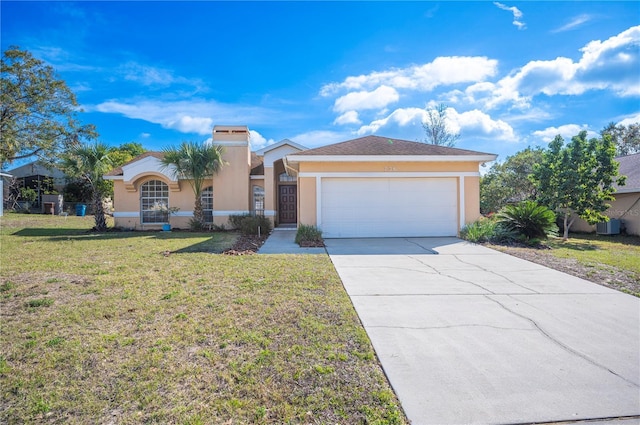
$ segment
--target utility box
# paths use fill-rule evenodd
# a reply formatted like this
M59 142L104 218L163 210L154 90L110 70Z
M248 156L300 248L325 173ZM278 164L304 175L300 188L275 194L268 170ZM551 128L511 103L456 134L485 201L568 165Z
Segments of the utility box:
M620 234L620 219L611 219L607 222L603 222L597 223L596 228L596 233L600 235L615 235Z

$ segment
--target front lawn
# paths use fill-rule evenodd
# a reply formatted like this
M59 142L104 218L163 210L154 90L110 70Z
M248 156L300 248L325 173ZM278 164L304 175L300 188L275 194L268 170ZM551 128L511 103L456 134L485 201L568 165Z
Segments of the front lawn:
M545 245L551 249L544 249L491 245L492 248L575 275L582 278L640 297L640 238L636 236L610 236L591 234L570 234L569 240L563 242L562 238L552 237L545 241Z
M0 423L131 423L228 424L339 423L406 423L366 335L327 255L231 256L215 254L233 245L237 236L232 233L128 232L91 233L92 217L61 217L9 214L0 219L0 342Z

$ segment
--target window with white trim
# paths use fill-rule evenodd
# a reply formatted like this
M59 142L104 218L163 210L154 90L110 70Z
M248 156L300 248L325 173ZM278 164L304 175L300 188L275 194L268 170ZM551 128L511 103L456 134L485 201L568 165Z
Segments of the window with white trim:
M140 192L141 219L142 223L150 224L151 223L169 223L169 192L168 185L159 180L150 180L141 185Z
M213 223L213 186L208 186L202 190L201 195L201 200L205 223Z
M253 186L253 200L254 210L255 214L260 215L264 215L265 192L263 187L258 186Z

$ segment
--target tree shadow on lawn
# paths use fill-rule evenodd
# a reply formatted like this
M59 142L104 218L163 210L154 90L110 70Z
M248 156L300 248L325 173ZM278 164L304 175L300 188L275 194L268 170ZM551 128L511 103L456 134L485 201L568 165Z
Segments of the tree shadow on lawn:
M80 241L111 240L124 240L140 238L154 238L160 240L182 240L207 238L206 240L198 242L177 250L171 252L172 254L187 253L219 253L230 247L236 239L225 237L225 234L204 232L178 232L174 231L170 232L156 231L132 231L120 232L114 231L100 232L96 232L79 229L67 228L27 228L13 233L14 236L29 237L41 237L48 242L54 242L67 241L73 239Z

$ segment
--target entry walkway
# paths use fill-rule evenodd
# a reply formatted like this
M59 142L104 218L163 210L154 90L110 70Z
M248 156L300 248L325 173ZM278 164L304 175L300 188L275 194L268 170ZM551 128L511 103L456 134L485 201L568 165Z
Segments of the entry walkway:
M325 248L302 248L297 244L295 242L296 229L288 228L275 228L262 246L258 251L258 254L326 254Z
M640 423L640 299L536 264L454 238L389 239L326 239L327 250L363 324L385 371L412 425L447 424L584 424L631 425Z

